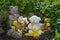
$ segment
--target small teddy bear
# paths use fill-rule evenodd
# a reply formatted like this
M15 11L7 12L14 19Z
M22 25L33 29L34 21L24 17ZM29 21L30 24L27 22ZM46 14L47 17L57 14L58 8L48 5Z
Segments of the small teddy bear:
M51 26L50 22L51 22L50 18L45 18L44 23L45 21L45 24L42 30L46 31L50 31L51 27L49 26Z
M11 14L10 13L9 18L10 22L9 20L10 26L11 27L12 26L12 22L15 20L17 20L20 15L18 13L18 6L10 6L10 10Z
M38 22L41 21L41 18L35 15L34 14L31 18L30 16L30 22L32 22L28 24L28 29L29 29L28 33L25 33L25 36L29 36L38 37L44 32L41 30L41 28L43 24Z
M7 33L10 37L11 36L15 38L18 38L22 36L22 29L21 31L22 28L20 24L18 19L20 15L18 13L18 6L10 6L10 10L11 14L9 15L10 25L11 29L7 31L9 32Z
M23 31L25 29L23 28L27 28L26 27L29 22L27 19L27 17L20 16L18 19L20 21L22 28Z

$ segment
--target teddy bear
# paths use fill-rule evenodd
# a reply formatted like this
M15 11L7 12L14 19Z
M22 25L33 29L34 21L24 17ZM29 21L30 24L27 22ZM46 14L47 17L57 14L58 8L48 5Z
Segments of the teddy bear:
M9 20L10 26L12 26L12 22L15 20L17 20L20 15L18 13L18 6L10 6L10 11L11 15L10 13L9 18L10 22Z
M18 19L22 27L23 36L25 32L27 32L28 29L27 26L29 24L29 20L28 22L27 17L20 16Z
M41 21L41 18L35 15L34 14L31 18L30 16L30 22L32 22L28 24L28 30L29 28L28 33L25 33L25 37L26 36L38 37L44 33L41 29L41 27L44 25L42 23L38 23Z
M51 19L49 18L45 18L44 22L45 22L43 27L42 30L46 31L50 31L51 29L51 23L50 25Z
M26 25L27 24L30 22L27 20L27 17L20 16L18 19L20 22L20 24L21 22L23 27L25 22Z
M10 37L11 36L15 38L18 38L22 36L22 29L21 31L22 28L18 19L20 15L18 13L18 6L10 6L10 10L11 14L9 16L9 20L11 21L9 21L11 29L7 31L9 32L7 33Z

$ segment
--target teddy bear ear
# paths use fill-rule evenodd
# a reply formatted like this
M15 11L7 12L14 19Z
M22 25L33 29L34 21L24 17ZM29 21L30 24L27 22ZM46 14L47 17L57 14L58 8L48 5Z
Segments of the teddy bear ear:
M18 10L18 6L14 6L16 10L17 8Z
M39 20L42 20L40 19L42 18L38 17Z
M12 9L13 7L14 6L9 6L9 9Z
M17 8L18 8L18 6L14 6Z

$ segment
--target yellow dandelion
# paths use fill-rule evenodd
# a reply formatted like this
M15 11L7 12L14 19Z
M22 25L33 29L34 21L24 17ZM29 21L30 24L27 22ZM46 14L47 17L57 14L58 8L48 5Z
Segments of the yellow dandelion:
M31 34L29 33L25 33L25 36L31 36Z
M20 20L18 19L19 24L20 22Z
M14 30L15 30L15 26L10 27Z
M24 22L20 25L23 27L24 27Z
M13 20L13 24L14 26L18 23L16 19L14 22Z
M33 37L39 37L39 35L37 31L33 32Z
M22 30L18 29L17 32L20 33L21 31Z
M26 31L27 30L30 28L26 27Z
M24 30L24 27L21 29Z
M30 20L30 18L27 19Z

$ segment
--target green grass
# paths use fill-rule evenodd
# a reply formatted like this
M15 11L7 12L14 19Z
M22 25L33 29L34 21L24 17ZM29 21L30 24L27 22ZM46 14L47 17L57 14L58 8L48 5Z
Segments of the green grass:
M54 38L51 40L60 40L60 33L57 32L57 29L55 32L56 34Z

